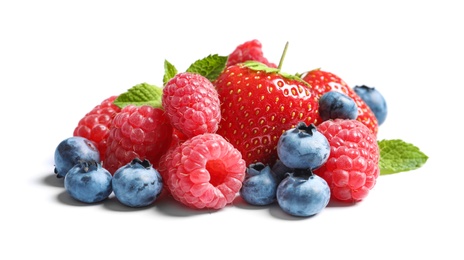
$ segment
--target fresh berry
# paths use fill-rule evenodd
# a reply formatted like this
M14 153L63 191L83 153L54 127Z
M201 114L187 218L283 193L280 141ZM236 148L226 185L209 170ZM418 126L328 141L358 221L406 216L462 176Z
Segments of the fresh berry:
M106 169L102 168L101 164L95 161L80 160L79 163L72 167L66 175L64 179L64 186L66 191L72 198L85 203L95 203L107 199L112 192L112 184L111 186L112 176Z
M161 176L157 170L153 168L151 163L147 160L141 161L140 159L136 158L126 165L121 167L114 173L112 181L112 188L116 198L123 204L130 207L144 207L150 205L155 202L155 201L161 193L163 185L163 182Z
M120 112L121 109L112 102L118 97L116 96L111 96L103 101L84 116L78 123L73 133L74 136L80 136L88 139L94 142L100 152L100 156L102 161L104 161L107 144L107 138L109 134L109 129L112 121L115 115Z
M376 137L365 125L356 120L349 120L337 119L325 121L318 126L318 131L327 137L331 147L330 155L326 163L313 172L327 181L331 189L332 198L336 199L340 201L355 202L363 200L374 186L379 175L379 149Z
M162 155L166 152L171 142L172 134L172 127L166 114L162 109L146 105L139 106L131 105L127 105L114 117L108 138L108 145L105 159L102 165L113 175L116 170L132 161L133 159L138 158L142 160L148 160L156 168Z
M276 191L278 182L276 177L269 166L261 163L257 163L249 165L246 171L247 174L240 190L240 194L243 199L249 204L253 205L260 206L268 205L276 201Z
M354 86L354 90L364 101L368 105L375 115L378 121L379 125L383 124L386 118L387 114L387 104L385 99L383 95L376 88L363 85L359 86Z
M271 165L277 160L276 145L283 132L293 127L300 121L310 124L315 122L319 118L317 98L309 86L298 77L280 73L278 68L271 68L255 62L249 62L242 64L233 65L224 70L215 83L221 100L221 112L222 118L217 133L223 136L239 150L248 165L259 162Z
M197 135L183 142L167 155L165 168L169 171L162 174L163 179L167 187L174 199L189 207L199 209L203 208L220 209L233 201L241 188L245 176L246 168L245 162L242 158L240 152L236 149L220 135L212 133L206 133L201 135Z
M64 177L70 169L74 166L81 160L92 160L100 163L100 154L97 148L95 143L83 137L73 136L61 141L58 145L55 150L54 157L54 161L55 165L54 172L58 178Z
M189 138L199 134L216 132L220 119L221 121L220 105L217 91L211 82L205 77L199 74L187 72L183 72L178 74L168 81L163 89L162 104L173 126Z
M322 120L325 121L331 119L338 119L336 118L345 119L356 119L358 114L358 108L354 100L345 94L341 92L335 91L329 91L324 93L319 100L319 113Z
M330 153L330 146L327 138L318 131L314 124L308 125L301 121L297 126L284 132L279 139L277 146L277 152L280 161L289 168L300 169L316 169L326 162Z
M290 168L283 164L281 160L278 159L274 164L271 169L274 174L276 177L278 183L280 183L286 176L287 178L287 174L292 172L295 170L292 168Z
M300 217L307 217L315 215L321 212L328 204L330 200L330 189L326 181L320 177L312 173L310 169L304 170L296 170L287 177L281 181L277 188L276 196L278 204L283 211L290 215Z
M276 68L276 64L269 62L267 58L265 58L262 49L262 45L260 41L255 39L250 41L245 42L237 46L235 50L228 56L228 60L226 66L237 65L235 64L242 63L248 61L257 61L263 63L269 67Z
M378 131L378 123L376 118L374 114L367 104L360 98L352 88L350 88L346 82L336 75L330 72L325 71L318 69L307 72L303 77L303 80L310 84L313 90L319 98L325 93L333 90L341 92L347 95L354 100L357 105L358 109L358 113L357 120L361 122L367 126L376 135Z

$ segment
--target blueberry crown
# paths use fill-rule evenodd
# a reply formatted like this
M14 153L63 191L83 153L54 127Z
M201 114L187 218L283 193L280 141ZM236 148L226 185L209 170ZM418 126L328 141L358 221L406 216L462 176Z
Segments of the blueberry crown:
M299 131L299 133L309 134L311 136L317 131L316 127L313 123L308 126L305 122L299 122L296 127L297 131Z

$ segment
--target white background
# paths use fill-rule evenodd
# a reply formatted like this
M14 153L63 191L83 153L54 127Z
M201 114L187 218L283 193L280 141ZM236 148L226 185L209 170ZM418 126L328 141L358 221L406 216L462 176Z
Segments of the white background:
M458 1L210 1L1 1L0 6L0 49L1 123L0 132L2 156L0 199L2 209L0 227L0 259L161 259L250 259L255 258L310 259L419 259L426 256L430 259L463 259L462 166L462 113L463 33L464 17ZM122 206L113 198L96 205L84 205L71 199L53 173L53 153L58 143L71 135L79 119L105 98L123 92L139 82L162 85L163 63L166 58L182 72L194 61L210 54L228 55L239 44L252 39L261 40L266 57L277 64L286 41L290 43L283 69L287 73L302 72L319 67L339 75L351 86L362 84L374 86L384 94L390 107L387 120L380 128L379 139L402 139L417 146L430 157L427 163L418 170L380 177L367 199L353 206L331 205L312 218L296 218L286 215L276 206L258 208L248 206L238 199L234 204L218 211L197 211L188 209L171 200L159 200L150 208L132 209Z

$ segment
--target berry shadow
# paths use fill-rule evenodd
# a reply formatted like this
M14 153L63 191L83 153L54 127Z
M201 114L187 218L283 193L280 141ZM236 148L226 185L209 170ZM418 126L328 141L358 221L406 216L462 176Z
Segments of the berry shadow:
M46 173L48 174L44 174L44 176L41 180L41 184L42 183L48 186L60 188L64 188L64 178L59 178L53 173Z
M161 214L173 217L189 217L202 215L214 213L220 210L208 209L196 209L188 207L177 201L167 192L163 191L161 195L157 199L154 203L153 206L156 211Z
M130 212L148 210L153 207L153 204L142 207L131 207L123 204L118 200L114 194L113 192L109 197L109 198L103 201L103 207L106 209L118 212Z
M252 205L248 203L239 196L236 196L238 197L234 200L233 205L234 206L241 209L248 210L267 210L271 216L279 219L286 220L294 221L298 221L310 218L312 217L300 217L292 216L284 212L280 207L277 202L272 203L272 204L260 206Z
M104 202L91 203L87 203L81 202L71 197L66 190L64 190L57 195L57 199L60 203L71 206L78 206L82 207L87 206L98 206L102 204Z
M250 204L244 200L241 196L237 196L234 200L232 204L235 207L246 210L266 210L275 203L273 203L270 205L261 205L263 206L258 205L254 205Z
M269 207L269 211L270 215L274 217L282 220L293 221L302 221L313 218L317 216L317 214L312 216L304 217L293 216L284 212L276 202L275 204L273 204Z
M327 206L328 207L353 207L357 205L355 202L346 202L334 200L330 200Z

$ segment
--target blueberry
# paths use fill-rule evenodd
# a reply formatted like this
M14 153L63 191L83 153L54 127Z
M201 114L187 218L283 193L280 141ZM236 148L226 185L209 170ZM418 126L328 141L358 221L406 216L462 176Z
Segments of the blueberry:
M275 176L276 176L278 184L279 183L284 179L288 173L293 171L293 169L288 167L284 164L283 164L281 160L276 160L276 161L272 167L271 169Z
M277 187L276 198L281 209L288 214L300 217L308 217L319 213L328 205L330 198L330 189L326 181L320 177L312 173L312 171L308 169L309 170L295 170L295 172L289 174Z
M376 88L363 85L359 86L356 86L352 89L356 92L372 111L377 119L379 125L383 124L386 119L387 113L387 106L386 101L384 97Z
M256 163L249 166L246 171L246 177L242 184L242 188L240 190L240 194L243 199L248 203L252 205L262 206L272 204L276 199L276 191L278 183L276 178L271 170L270 166L260 163Z
M358 109L357 105L353 99L345 94L338 91L329 91L324 93L319 100L319 113L322 120L325 121L331 119L338 119L336 118L345 119L356 119L358 115Z
M278 158L283 164L289 168L304 169L308 168L312 169L316 169L326 162L330 153L330 145L326 137L318 131L314 124L308 126L303 122L299 122L297 126L284 132L280 137L278 141L277 148Z
M158 197L162 191L163 183L161 175L152 165L148 160L141 160L136 158L129 163L121 167L114 173L112 183L113 191L117 199L123 204L130 207L143 207L152 204Z
M77 164L70 169L64 178L64 187L70 196L79 201L86 203L94 203L102 201L109 197L112 192L111 181L113 176L96 161L90 161L80 160Z
M100 162L100 156L99 151L96 146L93 142L85 138L77 136L73 136L75 137L70 137L60 142L58 146L56 147L54 157L55 167L54 171L57 177L60 178L64 177L71 168L77 164L80 160L93 161Z

